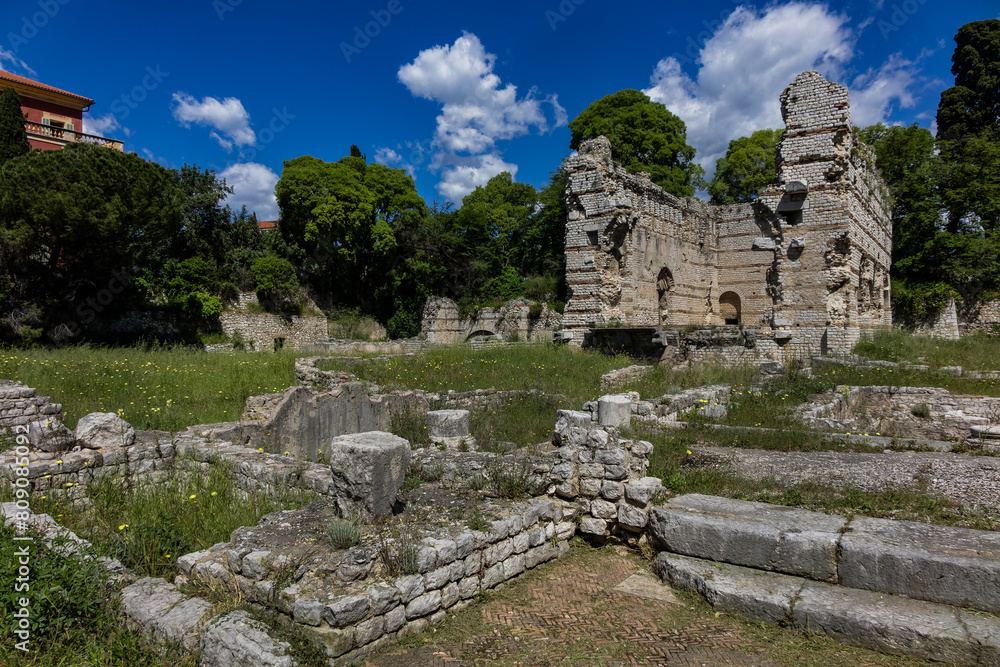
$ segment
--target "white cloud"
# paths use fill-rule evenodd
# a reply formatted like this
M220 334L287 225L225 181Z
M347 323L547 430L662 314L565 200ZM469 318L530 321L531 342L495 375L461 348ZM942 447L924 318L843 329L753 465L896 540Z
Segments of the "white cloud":
M376 162L387 166L391 166L401 163L403 158L393 149L383 147L376 150L375 157Z
M36 72L30 67L12 51L6 49L0 45L0 70L7 71L13 71L3 63L7 62L16 69L21 70L33 77L37 76Z
M172 98L177 105L173 111L173 117L185 127L189 127L192 122L199 125L213 128L209 136L215 139L227 152L232 150L233 146L253 146L256 142L255 132L250 128L250 116L238 98L226 98L221 101L212 97L205 97L200 102L194 97L183 92L176 92Z
M405 170L414 179L416 170L415 165L408 163L404 163L404 158L397 151L387 147L382 147L375 150L375 162L391 167L397 167Z
M847 76L857 36L848 26L849 17L829 10L826 5L802 2L794 2L784 5L772 5L761 11L745 6L738 7L703 45L698 60L699 69L695 80L683 71L677 58L670 57L659 62L651 79L651 87L645 91L651 98L664 104L686 122L689 143L698 150L697 160L711 175L716 160L725 153L729 141L759 129L783 127L778 99L781 92L802 71L815 69L831 80L842 80ZM857 124L869 124L884 119L895 104L908 108L916 101L911 89L920 78L918 64L895 56L881 67L855 76L849 84L852 100L852 119Z
M227 198L227 204L236 211L240 210L241 206L246 205L249 212L256 212L258 220L270 220L277 219L279 214L274 192L274 188L279 178L278 174L262 164L250 162L233 164L226 168L219 176L224 179L229 186L234 188L234 193Z
M106 137L117 130L123 129L114 113L109 113L102 116L91 116L89 112L86 112L83 119L83 132L90 134Z
M443 170L443 179L437 188L443 195L454 198L456 192L463 197L477 185L485 183L471 180L491 173L496 165L501 164L517 169L505 162L496 154L496 142L529 134L534 127L542 134L567 123L567 114L554 95L539 100L533 87L525 97L518 98L516 85L505 84L493 71L497 56L487 52L476 34L465 32L453 45L435 46L420 52L414 61L400 68L398 78L414 96L425 98L441 104L433 145L436 152L431 167ZM550 105L554 120L550 122L545 110Z
M893 54L878 70L872 68L854 78L849 85L851 93L851 118L853 124L863 127L886 120L895 104L902 108L913 108L918 100L912 89L918 84L919 72L915 62L904 59L898 54Z
M437 187L438 191L450 201L459 202L479 185L484 185L493 177L503 172L509 172L512 176L516 176L518 169L517 165L503 161L496 153L456 159L443 169L442 180Z

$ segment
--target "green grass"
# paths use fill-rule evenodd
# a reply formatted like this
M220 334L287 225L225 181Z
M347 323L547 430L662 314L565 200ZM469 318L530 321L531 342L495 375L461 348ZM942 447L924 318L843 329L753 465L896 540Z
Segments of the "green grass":
M554 397L528 394L510 397L504 404L492 408L473 411L470 416L470 429L481 451L496 451L500 442L512 442L522 447L552 440L552 430L557 409L575 409L579 408L568 401Z
M648 475L661 478L667 490L675 494L695 493L790 506L848 516L859 515L987 530L1000 530L1000 518L988 511L978 511L941 497L929 495L919 488L908 489L904 488L874 492L848 487L836 487L812 482L795 485L785 485L773 480L753 481L731 474L714 462L700 457L692 448L699 444L723 444L710 439L719 432L703 428L689 428L673 431L660 431L633 429L628 436L648 440L654 444ZM823 450L830 449L822 444L812 446L791 439L782 445L785 433L771 434L746 434L746 441L731 443L737 446L796 451ZM863 446L843 443L857 451L866 451ZM728 432L724 437L731 437L732 432Z
M854 353L874 359L898 362L925 363L933 370L945 366L961 366L965 369L982 370L1000 370L1000 339L981 334L968 335L954 341L909 334L899 329L875 332L871 340L863 340L855 346ZM918 362L921 357L926 360Z
M19 639L13 635L13 623L5 622L0 629L0 664L11 667L66 667L72 665L86 665L90 667L195 667L194 656L184 657L172 649L160 654L144 645L139 635L125 628L121 618L118 591L105 586L106 574L95 560L85 560L77 555L65 556L44 546L36 533L30 548L30 591L15 592L18 558L15 553L25 542L15 542L13 528L0 525L0 613L6 621L11 621L15 609L20 608L16 598L26 596L30 600L31 636L27 653L14 648Z
M297 355L292 352L248 354L212 354L186 349L109 348L76 346L51 350L39 348L28 350L0 349L0 377L19 381L63 405L63 421L71 428L89 412L116 412L137 429L177 431L194 424L238 420L249 396L282 391L294 382L294 361Z
M302 507L315 497L299 489L287 489L279 493L245 493L236 488L234 472L229 464L213 464L208 475L173 471L163 480L129 489L123 487L119 479L104 477L91 481L86 488L94 506L87 510L73 508L60 501L49 499L35 502L35 511L47 513L67 528L93 543L99 554L119 559L128 567L145 576L168 576L176 572L175 561L179 556L229 540L232 531L241 526L255 526L264 515L275 511Z

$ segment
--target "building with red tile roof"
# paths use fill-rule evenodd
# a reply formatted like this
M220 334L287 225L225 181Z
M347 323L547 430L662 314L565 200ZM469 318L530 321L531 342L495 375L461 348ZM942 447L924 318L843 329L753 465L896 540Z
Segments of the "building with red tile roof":
M98 144L120 151L124 149L123 142L83 133L83 112L95 103L92 99L5 71L0 71L0 89L13 88L19 95L23 112L26 116L26 128L30 147L45 150L59 150L69 143L77 142Z

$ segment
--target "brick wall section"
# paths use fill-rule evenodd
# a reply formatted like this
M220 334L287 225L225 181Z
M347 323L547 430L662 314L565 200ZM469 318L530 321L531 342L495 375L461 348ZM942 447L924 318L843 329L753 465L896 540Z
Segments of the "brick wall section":
M562 324L575 343L585 344L589 328L617 320L629 326L721 326L737 312L740 325L760 328L753 353L759 358L787 359L828 352L847 353L865 327L890 325L888 270L891 252L891 227L888 190L875 170L872 152L856 141L851 129L848 90L812 71L801 74L780 96L787 131L778 149L778 180L752 204L721 207L668 195L642 175L630 175L612 161L609 141L601 137L582 145L578 155L566 159L568 212L566 246L567 280L571 293Z
M276 339L284 339L285 346L296 350L308 343L327 338L328 334L327 319L323 317L303 317L299 316L285 317L277 315L263 314L221 313L219 317L223 332L229 337L237 333L247 342L252 344L257 351L273 351Z
M49 397L37 397L35 390L18 382L6 380L0 380L0 435L15 426L19 426L51 417L58 419L61 414L62 408L60 404L51 403Z

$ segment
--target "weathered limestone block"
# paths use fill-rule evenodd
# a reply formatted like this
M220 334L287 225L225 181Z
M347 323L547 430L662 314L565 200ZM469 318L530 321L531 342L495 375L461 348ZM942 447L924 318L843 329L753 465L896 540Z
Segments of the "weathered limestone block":
M34 421L29 424L27 436L31 447L39 451L48 452L61 452L69 450L73 446L74 440L73 432L60 421L52 419L47 419L43 421Z
M631 418L631 405L632 401L630 396L626 394L620 394L616 395L606 395L601 397L598 401L598 421L601 426L618 428L622 427L629 426Z
M466 410L438 410L427 412L427 426L429 439L435 443L442 443L452 447L460 445L464 440L467 445L472 440L470 429L470 412Z
M650 537L654 544L665 550L694 557L718 560L755 568L803 576L821 581L837 582L836 555L841 531L846 524L845 518L793 508L693 494L673 498L669 503L650 510Z
M188 650L195 650L199 645L197 633L202 617L213 608L209 602L196 598L188 598L176 590L175 586L160 578L145 578L123 589L121 598L127 622L130 627L152 636L154 640L166 640L179 642Z
M134 428L114 413L90 413L79 420L75 430L75 437L84 448L93 449L104 449L129 447L133 445L136 438Z
M290 655L290 643L276 640L270 636L270 629L262 623L251 618L246 611L238 610L216 617L208 621L202 631L200 667L244 667L251 665L262 667L293 667L298 664Z
M340 436L333 439L331 446L331 471L333 478L331 488L336 490L337 502L343 505L342 510L356 509L373 516L385 516L390 514L409 465L410 445L406 440L392 434L378 431Z

